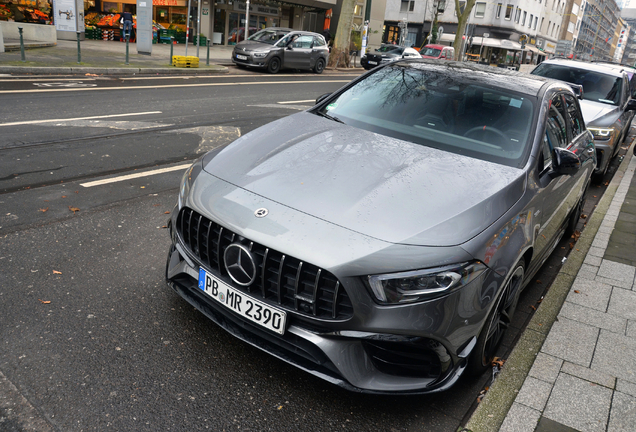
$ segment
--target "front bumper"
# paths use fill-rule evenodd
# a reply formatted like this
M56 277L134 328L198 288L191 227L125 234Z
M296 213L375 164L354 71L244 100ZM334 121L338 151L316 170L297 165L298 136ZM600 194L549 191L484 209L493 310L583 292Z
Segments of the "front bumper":
M198 273L201 263L185 248L177 242L169 250L166 272L167 284L183 298L222 328L238 338L280 359L322 379L352 391L382 394L422 394L445 390L453 385L465 370L467 358L475 344L476 337L470 338L459 355L453 356L438 342L428 338L371 332L345 331L341 322L333 325L326 323L314 326L291 313L288 327L283 335L275 334L247 321L210 298L198 288ZM399 374L393 369L401 367ZM207 267L207 271L216 272Z
M269 56L261 58L255 58L250 54L246 53L244 54L233 52L232 55L232 62L235 64L248 67L263 68L267 67L267 63L269 58ZM240 59L236 56L239 55L246 57L246 59Z

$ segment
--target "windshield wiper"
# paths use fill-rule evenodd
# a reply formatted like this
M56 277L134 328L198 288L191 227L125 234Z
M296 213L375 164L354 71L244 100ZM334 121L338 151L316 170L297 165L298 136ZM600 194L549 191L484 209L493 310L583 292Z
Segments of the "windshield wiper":
M324 112L318 111L315 113L325 118L344 124L346 124L345 122L338 118L334 116L332 116Z

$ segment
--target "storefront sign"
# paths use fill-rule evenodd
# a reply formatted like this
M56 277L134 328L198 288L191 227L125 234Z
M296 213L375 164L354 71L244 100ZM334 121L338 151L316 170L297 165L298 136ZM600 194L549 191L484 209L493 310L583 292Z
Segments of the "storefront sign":
M69 0L53 0L53 11L56 30L61 31L78 32L76 31L84 32L84 5L83 1Z
M544 51L551 54L555 52L556 50L556 46L554 43L546 41Z
M185 6L185 1L171 0L154 0L153 3L156 6Z
M207 7L203 7L202 10L202 15L205 16L209 15L209 9Z
M250 12L258 15L262 15L279 16L279 12L278 8L262 5L254 4L250 4ZM234 1L234 10L244 12L246 11L246 2L240 2Z

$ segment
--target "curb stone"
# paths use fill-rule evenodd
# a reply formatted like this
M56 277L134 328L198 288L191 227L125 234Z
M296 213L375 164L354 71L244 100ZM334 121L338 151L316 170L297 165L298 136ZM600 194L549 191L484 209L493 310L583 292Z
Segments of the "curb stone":
M535 360L563 304L571 286L604 219L624 174L628 167L636 140L631 145L607 189L598 204L573 250L568 257L541 303L506 362L501 372L465 426L457 430L463 432L497 432L500 428Z

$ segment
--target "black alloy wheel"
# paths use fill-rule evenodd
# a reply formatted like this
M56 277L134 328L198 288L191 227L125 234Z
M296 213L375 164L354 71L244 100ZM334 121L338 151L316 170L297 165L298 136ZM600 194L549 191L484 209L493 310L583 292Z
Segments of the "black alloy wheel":
M325 62L324 59L321 58L317 60L315 65L314 68L314 72L317 74L321 74L324 70L325 66Z
M273 57L269 62L267 69L269 73L274 74L278 73L280 69L281 65L281 60L277 57Z
M479 376L490 367L504 336L510 325L517 305L525 273L525 264L522 258L513 268L513 270L488 317L484 326L478 338L477 343L471 354L467 368L467 373L474 376Z

